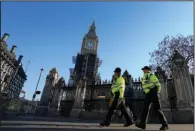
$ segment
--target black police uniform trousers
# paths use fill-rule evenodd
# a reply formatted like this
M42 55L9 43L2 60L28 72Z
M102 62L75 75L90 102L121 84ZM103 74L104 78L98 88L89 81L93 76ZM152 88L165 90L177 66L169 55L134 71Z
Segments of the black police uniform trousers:
M126 110L125 104L123 99L119 99L119 94L121 93L117 92L116 91L114 99L109 109L106 117L106 121L104 121L110 123L115 110L118 109L120 109L124 116L126 120L127 124L131 124L133 123L132 118L128 113L127 108Z
M147 122L147 120L149 112L151 105L152 104L153 104L155 111L155 112L158 117L158 118L162 125L163 125L167 126L168 124L166 119L161 109L160 100L160 95L157 90L157 87L153 88L152 88L149 93L147 93L145 97L143 110L141 115L140 120L141 123L146 124Z
M125 105L127 108L128 106L131 112L132 112L133 118L136 122L137 118L137 117L134 105L133 106L133 101L131 100L132 101L128 101L126 98L125 101ZM120 118L122 118L123 114L122 112Z
M137 120L137 117L134 105L133 106L133 101L132 100L128 101L126 98L125 102L125 106L128 107L129 107L129 108L132 113L134 120Z

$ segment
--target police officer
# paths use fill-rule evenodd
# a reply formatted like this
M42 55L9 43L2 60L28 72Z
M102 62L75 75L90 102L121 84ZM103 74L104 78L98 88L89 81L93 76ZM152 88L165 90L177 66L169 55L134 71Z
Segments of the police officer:
M112 102L107 114L106 119L103 123L100 123L100 126L109 126L111 121L112 115L113 117L114 109L115 111L118 107L120 109L124 116L126 120L126 124L123 125L126 127L132 125L133 123L131 116L127 113L127 110L124 103L124 98L123 100L124 96L125 86L125 81L123 77L121 77L121 70L120 68L116 68L114 72L116 74L114 74L116 78L116 81L113 81L111 89L111 92L114 99L113 98L113 102Z
M142 85L144 92L146 96L144 102L144 104L143 111L140 117L140 122L134 125L136 126L136 127L144 129L146 128L147 119L149 111L151 104L152 103L155 109L160 122L161 122L162 126L160 129L161 130L167 130L168 128L168 124L166 119L162 111L161 112L160 97L159 99L160 91L161 87L159 82L157 78L154 74L151 73L151 71L150 67L146 66L142 68L144 75L142 81Z
M137 117L135 109L135 106L132 104L134 103L132 97L133 99L133 89L131 88L127 88L127 86L131 83L128 83L128 81L126 77L124 76L123 76L125 80L126 85L124 97L125 97L125 104L126 108L129 107L129 109L133 117L134 124L137 120ZM123 115L121 112L121 116L118 118L121 119Z

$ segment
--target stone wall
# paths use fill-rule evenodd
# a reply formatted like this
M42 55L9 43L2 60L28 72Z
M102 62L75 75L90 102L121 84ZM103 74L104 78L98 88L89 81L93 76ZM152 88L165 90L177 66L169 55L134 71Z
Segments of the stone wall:
M61 101L59 112L59 115L66 117L69 117L70 115L70 113L72 109L74 102L74 100L64 100L66 101Z

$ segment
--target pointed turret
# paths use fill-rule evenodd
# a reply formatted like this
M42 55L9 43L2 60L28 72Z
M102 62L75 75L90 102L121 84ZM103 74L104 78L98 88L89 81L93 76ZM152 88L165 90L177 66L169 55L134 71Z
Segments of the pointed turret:
M53 68L48 72L52 74L54 73L58 73L56 68L55 67Z
M91 26L90 25L90 30L95 30L96 29L95 22L94 20Z
M64 88L65 86L65 81L64 77L62 77L58 80L58 84L59 88Z
M123 74L125 76L129 76L129 73L126 69Z
M64 77L59 77L61 78L57 81L60 82L65 82L65 81Z
M94 39L98 38L96 34L96 30L95 21L92 22L94 23L92 23L88 32L85 36L85 37L90 38L96 38Z

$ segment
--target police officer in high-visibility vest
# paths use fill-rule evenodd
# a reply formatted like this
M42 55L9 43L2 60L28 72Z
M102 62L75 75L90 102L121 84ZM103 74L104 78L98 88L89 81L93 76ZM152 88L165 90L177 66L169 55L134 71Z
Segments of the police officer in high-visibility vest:
M125 101L125 105L127 109L129 106L130 114L132 114L133 119L134 123L137 121L137 117L134 104L133 101L132 97L133 99L133 89L131 88L126 87L131 83L129 83L127 78L125 77L127 76L123 76L123 77L125 80L126 86L124 95ZM122 119L123 114L121 113L120 117L118 118L121 119Z
M140 117L140 122L134 125L136 126L136 127L144 129L146 128L147 119L149 112L149 111L151 104L152 103L155 109L156 113L157 117L158 116L160 123L161 121L162 127L161 126L160 130L167 130L168 128L168 124L166 119L162 111L161 112L160 97L159 98L160 94L161 87L159 81L155 75L151 73L151 71L150 67L146 66L142 68L144 75L142 81L142 85L144 92L146 96L144 102L144 104L143 111Z
M110 97L109 106L111 106L114 99L114 96L111 91ZM111 82L112 84L116 82L117 78L116 79L115 75L112 75L112 81Z
M121 70L120 68L116 68L114 72L116 74L114 74L116 78L116 81L113 82L111 87L111 91L113 98L114 98L110 107L107 114L106 119L103 123L100 123L100 126L109 126L111 121L112 115L113 117L114 109L115 111L118 107L120 109L124 116L126 120L126 124L123 125L126 127L132 125L133 123L131 116L127 113L127 110L124 103L124 97L125 85L125 81L123 77L121 75Z

